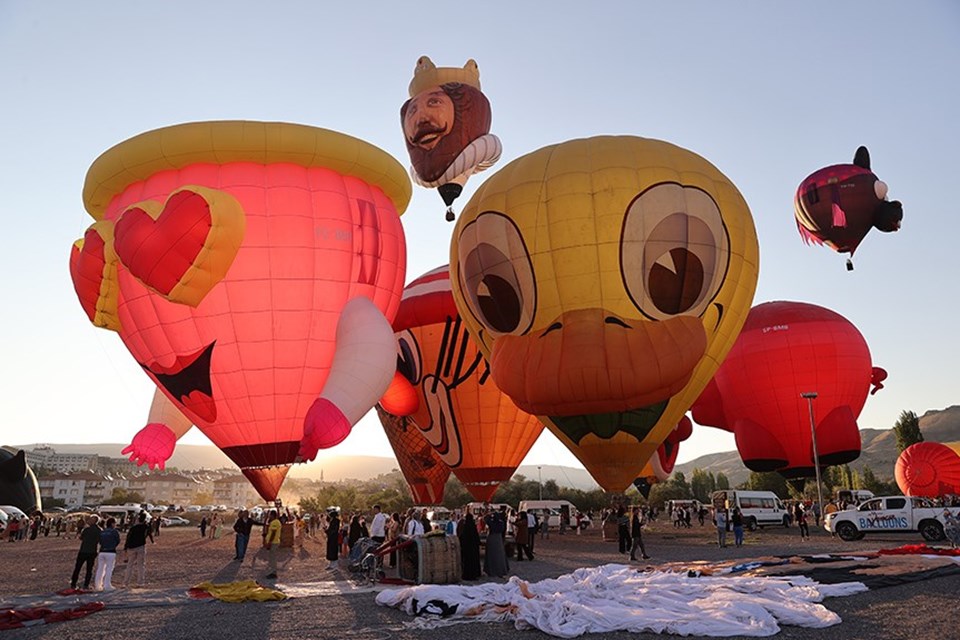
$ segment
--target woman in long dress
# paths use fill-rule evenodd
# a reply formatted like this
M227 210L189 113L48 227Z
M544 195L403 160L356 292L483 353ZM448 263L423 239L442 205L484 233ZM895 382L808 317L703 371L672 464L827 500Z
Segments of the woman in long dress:
M480 538L473 515L469 512L456 529L459 540L462 565L462 579L467 580L476 580L481 576L480 553Z
M506 556L504 538L506 530L506 519L504 513L493 511L484 517L488 533L485 546L484 567L485 573L489 576L502 578L506 576L509 569Z
M326 557L329 562L328 569L336 569L338 564L340 545L339 534L340 536L340 524L339 513L333 509L329 515L329 522L326 533L327 534L326 549Z

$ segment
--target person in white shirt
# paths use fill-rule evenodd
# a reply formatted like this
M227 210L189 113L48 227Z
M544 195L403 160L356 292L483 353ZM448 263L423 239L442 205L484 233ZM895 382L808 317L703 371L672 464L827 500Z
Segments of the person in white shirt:
M531 554L533 553L536 536L538 532L537 526L538 524L536 516L532 512L528 510L527 515L528 533L529 537L528 546Z
M423 526L415 509L410 509L406 521L404 528L404 534L410 537L423 536L424 532Z
M374 515L371 523L370 534L371 539L380 544L384 543L386 536L386 523L387 519L386 515L381 512L381 508L379 504L373 506Z

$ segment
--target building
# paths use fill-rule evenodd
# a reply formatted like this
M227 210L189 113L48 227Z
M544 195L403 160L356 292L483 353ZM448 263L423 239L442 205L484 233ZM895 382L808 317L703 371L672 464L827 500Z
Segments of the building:
M249 507L260 503L261 499L244 475L234 475L214 480L213 485L213 497L215 503L225 505L232 510L238 507Z
M63 501L64 505L69 508L91 505L99 505L112 494L113 484L112 478L103 476L89 471L76 472L78 473L62 474L44 478L44 485L53 492L49 497ZM41 489L41 499L45 495ZM52 479L52 488L49 486Z
M202 492L202 485L193 478L179 474L169 473L171 474L152 474L141 476L137 480L142 483L144 500L155 505L178 505L182 506L192 504L195 500L197 493Z
M66 454L58 453L52 448L47 446L33 449L32 451L25 451L25 457L28 465L33 469L42 468L57 471L61 473L69 473L81 471L98 471L100 467L100 457L95 454Z

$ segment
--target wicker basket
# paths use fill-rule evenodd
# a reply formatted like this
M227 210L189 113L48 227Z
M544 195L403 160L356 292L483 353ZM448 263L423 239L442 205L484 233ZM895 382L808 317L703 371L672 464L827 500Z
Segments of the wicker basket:
M430 535L414 538L415 543L401 550L398 566L399 578L420 584L441 584L460 583L462 571L459 540L456 536Z

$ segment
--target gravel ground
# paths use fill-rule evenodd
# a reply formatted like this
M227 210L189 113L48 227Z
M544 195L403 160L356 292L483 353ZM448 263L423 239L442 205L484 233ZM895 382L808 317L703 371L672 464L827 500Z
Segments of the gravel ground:
M107 609L78 620L8 631L3 638L52 638L67 640L116 636L128 640L234 639L246 637L308 640L312 638L398 639L491 640L510 637L549 638L546 634L533 630L518 632L509 624L467 624L427 631L406 628L407 616L397 610L376 606L373 592L293 599L282 602L231 604L211 601L133 608ZM777 637L786 640L828 639L858 640L936 638L960 638L956 593L960 593L960 574L868 591L859 595L826 600L825 605L843 618L841 625L825 629L785 627ZM867 551L920 542L919 536L876 536L848 544L815 529L812 540L801 542L797 530L774 528L747 534L743 548L717 548L711 526L676 531L667 523L654 523L644 537L652 566L668 562L714 561L786 554ZM219 582L261 577L266 572L263 558L249 553L243 565L233 562L233 538L201 539L196 528L165 529L155 545L148 545L148 590L184 589L204 580ZM38 600L68 585L79 541L48 537L34 541L0 544L0 607L9 608L8 598L39 593ZM532 581L559 576L579 567L624 561L613 542L603 542L597 529L578 536L569 534L536 540L536 560L510 564L513 574ZM302 549L288 552L281 559L280 584L329 580L322 541L307 540ZM662 637L652 634L606 633L603 638L645 640ZM119 564L114 584L122 584L124 566ZM337 572L336 579L349 581L348 572Z

